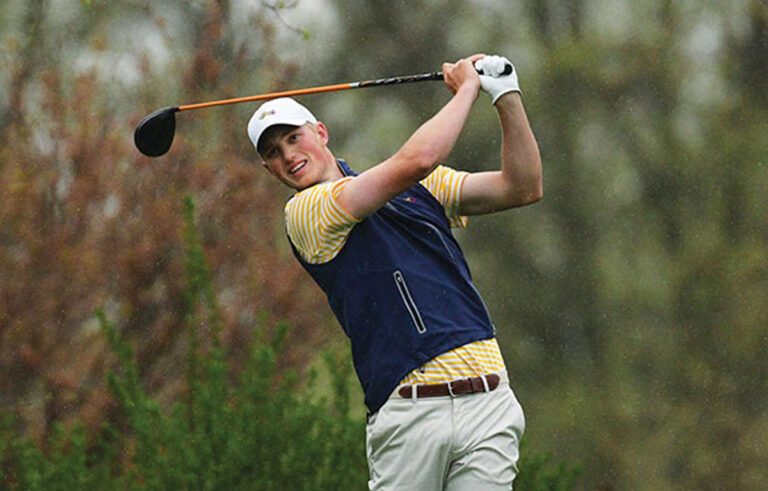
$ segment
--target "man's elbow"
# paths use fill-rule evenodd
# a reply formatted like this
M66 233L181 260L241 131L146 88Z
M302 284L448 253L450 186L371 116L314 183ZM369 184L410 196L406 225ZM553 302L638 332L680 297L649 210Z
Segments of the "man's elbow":
M516 195L513 199L513 204L512 206L516 207L529 205L535 203L539 201L543 198L543 190L540 186L539 188L530 190L524 193L520 193Z
M519 183L511 183L506 194L506 201L505 206L509 208L523 206L535 203L539 201L543 198L543 182L540 176L522 185Z
M535 203L539 201L543 198L543 183L540 178L538 181L528 194L527 197L527 203L525 204L530 204Z

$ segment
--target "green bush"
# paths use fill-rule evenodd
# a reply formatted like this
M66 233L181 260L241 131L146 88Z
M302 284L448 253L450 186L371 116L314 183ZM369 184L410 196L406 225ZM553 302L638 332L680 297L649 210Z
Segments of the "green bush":
M295 373L276 374L276 360L281 350L286 325L280 325L270 340L255 339L251 344L249 362L234 383L230 377L231 370L219 340L220 325L209 270L195 229L193 200L185 199L186 292L185 308L189 346L186 396L167 412L143 390L132 349L101 310L96 312L110 348L119 361L117 370L107 375L109 389L118 402L125 422L107 426L89 443L84 430L78 426L69 431L57 424L45 451L29 439L17 438L12 419L5 417L0 428L0 482L6 487L22 489L251 489L360 489L368 479L364 445L364 420L349 416L348 359L338 362L327 356L333 391L329 398L313 400L299 394ZM254 330L258 333L267 331L265 319ZM207 328L203 337L198 330Z
M553 463L551 454L546 452L527 454L524 442L520 462L520 472L515 481L515 489L526 491L566 491L574 488L582 472L581 465L569 466L564 462Z
M358 489L365 486L367 471L363 445L364 422L339 411L348 407L345 393L336 391L330 401L313 402L297 395L294 376L277 383L275 373L275 346L255 343L248 365L235 384L228 382L228 365L223 362L220 349L212 349L207 355L199 357L199 379L189 381L189 396L166 412L141 389L129 345L119 337L113 326L99 313L100 319L110 339L110 346L120 356L120 371L109 375L110 389L117 399L126 419L126 426L119 431L106 425L93 443L87 444L84 429L77 427L68 432L58 425L45 453L28 439L2 444L2 480L8 487L22 489L210 489ZM12 441L12 425L5 421L1 441ZM338 388L341 378L348 375L329 364Z
M58 423L44 450L28 438L19 438L11 417L0 419L0 483L4 488L32 490L129 489L170 489L349 490L366 489L367 476L363 418L350 417L349 380L351 373L349 359L324 356L331 378L331 396L316 400L300 394L295 373L277 374L275 361L281 352L286 325L280 325L268 341L257 336L251 344L249 361L234 382L219 339L220 326L209 271L195 228L193 200L185 199L186 292L185 307L189 346L185 397L166 411L142 389L133 349L101 310L96 313L111 350L118 359L118 369L107 374L108 387L119 404L123 421L105 426L90 441L81 425L68 430ZM569 489L577 474L564 466L548 467L549 456L536 456L524 461L517 489ZM254 332L266 332L267 322L263 318Z

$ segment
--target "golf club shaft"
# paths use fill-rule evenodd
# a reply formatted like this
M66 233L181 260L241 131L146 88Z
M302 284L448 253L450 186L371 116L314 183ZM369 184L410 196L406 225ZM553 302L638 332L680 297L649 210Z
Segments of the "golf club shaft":
M177 106L179 111L198 109L217 106L270 99L281 97L290 97L310 94L378 86L393 85L425 81L432 81L443 80L443 72L429 73L414 75L394 77L347 83L322 86L256 95L251 96Z
M436 81L445 79L442 72L434 72L415 75L400 76L355 82L300 89L222 100L162 108L150 114L141 121L134 132L134 142L139 151L148 156L157 157L165 154L171 146L175 132L175 113L180 111L247 102L325 92L338 91L359 88L402 84L425 81ZM514 69L509 63L501 75L507 75L512 73Z

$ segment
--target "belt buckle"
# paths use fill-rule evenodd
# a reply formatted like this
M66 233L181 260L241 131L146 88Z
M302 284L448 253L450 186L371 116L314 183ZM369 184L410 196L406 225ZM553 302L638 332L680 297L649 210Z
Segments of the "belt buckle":
M491 391L487 377L487 374L483 374L481 377L484 388L484 392L491 392Z
M452 385L453 381L449 381L447 384L448 389L450 397L456 397L456 395L453 390Z

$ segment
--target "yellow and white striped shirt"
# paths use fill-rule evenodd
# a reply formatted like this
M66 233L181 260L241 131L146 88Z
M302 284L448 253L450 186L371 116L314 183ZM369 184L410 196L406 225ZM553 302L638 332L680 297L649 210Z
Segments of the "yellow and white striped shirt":
M298 193L290 199L285 208L286 229L292 243L305 261L311 264L322 264L331 260L341 251L354 225L360 221L341 207L336 200L340 192L353 177L346 177L336 181L319 184ZM400 384L435 383L506 370L496 338L471 343L439 355L405 377ZM466 227L467 218L458 214L462 184L468 174L443 166L439 166L421 182L443 206L453 227Z

